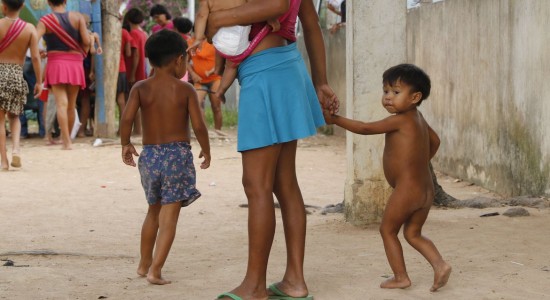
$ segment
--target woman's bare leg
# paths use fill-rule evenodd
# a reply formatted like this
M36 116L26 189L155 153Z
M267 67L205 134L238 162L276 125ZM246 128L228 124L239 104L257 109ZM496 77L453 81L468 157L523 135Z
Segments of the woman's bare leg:
M430 290L433 292L444 286L448 280L452 270L451 266L444 261L438 250L431 240L422 235L421 231L429 212L430 208L429 206L420 209L413 213L413 214L405 224L404 231L404 236L408 243L425 257L431 265L434 271L434 282Z
M249 246L247 272L241 284L231 292L245 299L267 299L266 284L266 274L268 261L275 231L275 214L273 202L273 186L279 154L281 150L281 144L247 151L242 153L243 175L243 184L249 205L248 222Z
M14 114L8 113L8 117L10 126L12 142L12 156L15 155L19 155L20 153L20 142L21 126L21 122L19 116Z
M63 145L62 149L67 150L71 150L72 144L70 137L70 132L68 114L68 105L69 101L68 98L66 85L52 85L51 88L55 98L57 113L57 119L61 133L61 140Z
M6 113L4 110L0 110L0 171L4 170L5 171L9 170L9 164L7 156L7 143L5 121L5 117Z
M280 204L282 214L285 236L287 252L287 264L285 273L282 281L277 284L278 289L291 296L298 297L303 297L308 295L308 290L305 281L303 271L306 231L306 213L303 199L297 180L295 163L296 157L297 141L292 141L282 145L282 147L277 166L274 188L274 192Z

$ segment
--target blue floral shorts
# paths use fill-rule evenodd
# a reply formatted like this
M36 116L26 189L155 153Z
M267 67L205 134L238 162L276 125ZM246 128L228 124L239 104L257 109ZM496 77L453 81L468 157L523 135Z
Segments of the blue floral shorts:
M143 149L139 156L138 167L141 177L141 182L149 205L154 205L160 201L161 205L170 204L176 202L181 202L182 207L188 206L201 196L200 192L196 188L196 176L190 144L186 142L173 142L173 143L154 145L144 145Z

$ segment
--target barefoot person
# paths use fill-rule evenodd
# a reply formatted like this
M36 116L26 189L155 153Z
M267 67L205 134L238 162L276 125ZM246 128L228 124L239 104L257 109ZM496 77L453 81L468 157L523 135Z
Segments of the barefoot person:
M210 164L210 148L207 128L201 113L196 93L191 85L179 80L186 73L186 54L187 44L179 34L173 31L163 30L151 36L147 41L145 49L150 62L155 69L154 75L148 79L136 83L130 93L129 100L121 118L120 132L122 148L122 160L127 165L136 166L133 155L139 155L130 140L132 128L137 111L141 108L143 123L143 150L139 156L139 170L149 207L141 232L141 257L137 271L139 275L146 276L149 283L161 285L171 283L162 277L161 272L175 236L177 223L181 207L188 206L201 195L195 186L195 171L190 142L189 118L201 150L199 157L205 157L200 167L205 170Z
M438 149L440 141L437 135L427 123L417 108L429 95L431 86L429 77L415 65L403 64L388 69L383 75L383 90L382 105L392 115L380 121L366 123L334 115L325 110L324 112L327 123L336 125L358 134L368 135L386 133L383 162L384 172L388 182L394 190L387 202L380 228L386 254L394 276L381 283L381 288L408 288L411 282L407 273L401 245L397 235L404 224L404 236L408 243L426 258L434 270L434 282L430 290L434 292L446 284L451 272L451 266L444 261L434 244L426 237L422 235L422 228L426 220L434 198L434 188L429 166L429 162Z
M39 38L43 37L46 43L48 60L45 72L45 85L54 96L57 108L57 119L61 132L61 138L64 150L70 150L72 146L70 131L75 121L75 110L77 97L79 90L86 88L86 83L83 65L83 59L88 55L84 49L90 49L90 39L84 18L80 13L66 11L66 0L49 0L48 4L53 12L41 18L37 25L37 29Z
M24 4L24 0L2 0L2 13L4 17L0 19L0 159L0 171L5 171L9 170L9 165L7 156L5 120L7 114L10 124L10 128L12 136L12 159L11 166L17 168L22 166L20 154L20 137L21 127L19 116L23 111L29 89L23 77L23 67L27 51L30 47L32 64L36 77L36 83L34 87L34 96L36 99L41 92L42 86L39 49L37 33L33 25L26 23L19 18L19 14Z
M292 297L312 299L305 281L303 268L305 248L306 218L304 203L296 175L296 162L297 140L316 134L316 128L324 124L320 102L334 113L337 105L336 96L327 83L324 45L313 0L261 0L248 2L238 7L210 13L207 26L210 39L220 27L251 24L251 38L255 37L269 19L278 18L280 22L280 30L267 34L248 58L239 65L238 76L241 87L239 103L238 148L242 155L243 175L242 181L249 206L248 230L249 240L247 272L241 284L229 292L220 295L217 299L267 299L269 295L274 299L286 299ZM269 256L275 233L274 193L280 203L284 227L287 253L287 262L285 274L280 282L272 284L266 289L266 275ZM298 14L300 17L313 75L311 80L296 43L295 27Z

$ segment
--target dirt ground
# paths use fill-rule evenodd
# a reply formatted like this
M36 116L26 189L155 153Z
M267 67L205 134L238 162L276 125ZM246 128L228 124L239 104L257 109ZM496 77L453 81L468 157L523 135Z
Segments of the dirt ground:
M0 299L209 299L238 285L245 271L247 252L247 209L238 206L247 202L240 182L241 164L234 138L211 140L213 160L210 170L198 170L198 187L204 195L191 206L182 210L177 236L162 275L174 282L165 286L150 285L136 274L139 251L140 228L146 211L146 205L137 169L125 166L120 160L120 147L115 143L92 148L92 138L78 140L71 151L61 151L59 146L46 146L40 139L23 140L23 169L0 173L0 260ZM407 244L403 244L407 266L413 285L406 290L382 290L378 286L391 272L386 260L377 225L356 228L345 221L343 214L321 214L321 210L313 208L309 217L305 269L310 292L318 299L550 299L550 209L528 209L532 216L512 218L501 216L480 218L481 213L504 212L507 207L481 209L449 209L433 208L423 232L432 239L454 269L448 285L436 293L429 293L434 274L427 262ZM322 207L342 201L346 167L345 140L339 137L318 136L300 142L297 162L299 180L307 204ZM285 250L281 221L278 217L278 226L268 272L268 282L278 281L284 272ZM461 200L478 196L499 197L477 187L442 175L438 180L448 192ZM7 260L12 260L16 266L2 266Z

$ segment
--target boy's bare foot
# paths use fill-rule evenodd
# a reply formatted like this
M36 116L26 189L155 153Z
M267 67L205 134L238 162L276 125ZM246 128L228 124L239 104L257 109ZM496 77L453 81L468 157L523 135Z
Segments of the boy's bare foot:
M380 285L381 288L391 289L402 288L400 289L408 288L411 284L411 280L407 277L397 280L396 278L392 276L392 277L382 282Z
M172 282L167 280L166 280L161 277L157 277L150 273L147 276L147 281L152 284L158 285L162 285L169 284Z
M450 276L452 270L451 266L446 263L443 263L443 265L435 270L434 275L434 283L430 289L431 293L436 291L447 283Z

